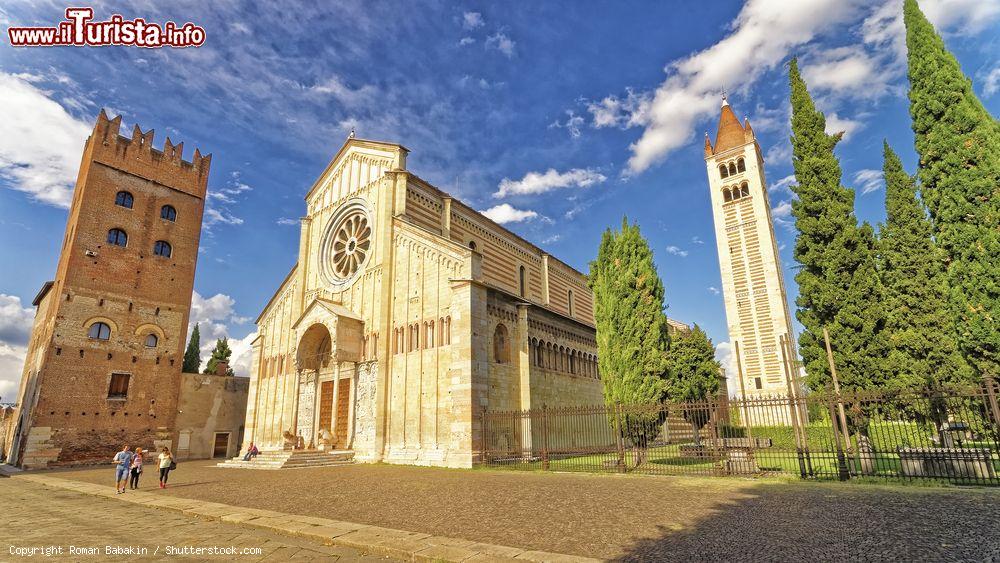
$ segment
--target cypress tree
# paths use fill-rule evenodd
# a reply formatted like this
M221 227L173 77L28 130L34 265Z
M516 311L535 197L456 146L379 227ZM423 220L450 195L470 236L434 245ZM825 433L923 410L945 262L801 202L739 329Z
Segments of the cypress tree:
M958 383L969 379L968 369L958 352L954 322L949 313L944 255L934 242L928 217L917 195L915 182L904 170L898 157L888 144L884 142L884 169L887 220L880 230L879 250L882 279L885 290L884 309L886 313L885 333L888 350L886 365L888 386L898 389L925 390L943 383Z
M182 371L186 373L198 373L201 361L200 354L200 335L198 322L196 323L188 342L184 355Z
M228 339L224 337L217 340L215 347L212 352L211 356L207 363L203 373L208 374L212 374L216 373L217 365L220 362L228 362L231 356L232 352L228 344ZM227 375L234 375L232 368L228 368Z
M707 406L707 399L719 392L721 374L720 365L715 358L714 348L706 333L696 324L690 332L679 331L674 333L669 354L668 381L667 393L670 400L677 403L687 403L681 414L691 424L696 444L700 443L699 431L710 419L711 413Z
M791 203L798 234L793 255L801 266L795 278L799 286L796 316L805 328L799 338L800 351L807 371L807 383L811 389L822 390L831 381L822 330L828 328L841 387L849 389L867 389L881 386L884 381L882 366L885 350L881 333L884 322L880 304L882 291L875 261L873 228L866 223L858 226L854 211L854 190L841 186L841 168L833 150L843 134L828 135L825 131L825 116L816 109L798 69L797 60L790 61L793 163L798 185L792 188L799 197Z
M605 402L610 407L659 403L664 400L667 388L665 377L669 344L668 326L664 312L664 285L657 274L651 249L635 224L630 225L625 217L620 233L607 229L603 234L596 260L590 264L589 284L594 293L594 312L599 363ZM660 418L657 414L645 416L633 412L622 420L612 420L619 432L641 451L636 463L643 463L646 444L658 433Z
M936 241L946 254L949 299L962 353L980 377L1000 377L1000 219L1000 127L974 94L970 80L963 74L958 62L920 10L915 0L905 0L904 7L910 88L910 109L916 149L920 158L918 175L933 224Z

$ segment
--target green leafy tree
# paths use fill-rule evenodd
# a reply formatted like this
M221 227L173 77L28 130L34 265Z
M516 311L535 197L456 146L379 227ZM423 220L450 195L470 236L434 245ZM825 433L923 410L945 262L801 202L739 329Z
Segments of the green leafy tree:
M905 171L896 153L884 143L884 170L887 220L880 230L880 263L885 296L887 357L886 366L888 387L899 389L924 391L946 384L966 382L972 377L958 350L956 330L949 309L944 255L934 242L931 224L918 197L914 180ZM937 422L941 413L932 416Z
M196 322L185 351L182 370L186 373L198 373L201 361L200 354L200 335L199 326Z
M218 339L204 370L203 373L208 374L212 374L216 373L217 365L220 362L229 362L232 352L228 344L228 339L225 337ZM227 371L227 375L235 375L231 367Z
M825 116L815 107L795 61L790 62L793 164L798 185L793 188L798 197L791 204L798 234L793 255L801 267L795 277L799 287L796 316L805 328L799 338L800 350L806 368L808 386L815 390L824 390L831 381L823 337L823 328L829 330L840 386L847 389L867 389L879 387L884 383L883 360L886 354L883 337L884 314L881 305L882 289L876 265L873 228L866 223L859 226L854 211L854 190L841 186L841 167L833 151L843 134L827 135Z
M700 430L710 421L712 411L708 407L708 399L719 392L721 374L719 362L715 358L714 346L706 334L697 324L690 332L680 331L674 333L668 358L667 386L667 395L671 402L679 403L685 420L691 425L696 445L700 444Z
M1000 377L1000 220L1000 126L974 94L971 83L914 0L905 0L904 7L910 88L910 109L916 149L920 158L918 173L922 194L930 212L937 243L946 254L950 304L962 353L980 377Z
M594 293L594 307L600 368L605 403L617 413L620 406L626 414L622 417L613 416L615 424L624 439L639 450L637 464L644 462L647 443L657 435L662 418L662 409L635 408L630 407L662 403L666 397L667 387L665 377L669 344L668 326L664 310L664 285L657 274L651 249L635 224L630 225L625 217L619 233L608 229L603 234L597 257L590 265L589 284Z

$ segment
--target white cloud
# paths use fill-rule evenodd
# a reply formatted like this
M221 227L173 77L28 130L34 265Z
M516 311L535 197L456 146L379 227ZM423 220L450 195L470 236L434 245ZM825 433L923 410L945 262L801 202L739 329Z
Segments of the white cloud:
M724 369L726 374L728 395L731 397L738 395L740 389L738 371L736 364L736 360L731 343L727 341L718 343L715 349L715 357Z
M713 286L709 286L707 289L709 292L715 295L719 295L721 293L720 292L719 288Z
M779 108L767 108L762 104L758 103L750 119L753 128L756 133L780 131L784 131L790 129L790 124L791 106L787 99Z
M794 174L784 177L768 186L768 191L774 193L778 193L782 192L791 194L791 186L797 182Z
M641 138L631 145L632 155L628 164L630 173L640 173L689 141L698 122L718 112L720 89L727 84L739 84L748 89L763 72L774 67L787 59L793 49L810 41L821 32L854 16L859 7L859 2L836 0L800 0L792 3L782 0L749 0L735 18L729 35L707 49L671 63L667 67L668 77L657 89L650 102L635 119L645 127Z
M513 207L510 204L504 203L481 212L483 215L500 224L520 222L532 219L538 216L537 212L530 210L520 210Z
M244 222L242 218L237 217L226 211L209 207L205 209L204 218L204 226L209 227L217 224L240 225Z
M791 216L792 210L792 206L790 201L782 201L773 207L771 211L773 218L786 218Z
M459 42L459 46L465 46L469 45L474 44L476 40L474 38L470 37L463 37Z
M545 173L529 172L520 180L511 180L505 177L499 184L498 191L493 194L496 199L510 195L518 195L539 194L562 188L575 187L581 188L600 183L608 178L594 169L572 169L562 173L550 167Z
M486 48L495 48L509 58L513 57L516 42L510 38L503 32L499 32L486 38Z
M462 23L463 28L470 30L482 27L485 22L480 12L463 12Z
M0 401L8 403L17 402L17 394L19 390L21 375L27 350L25 346L12 345L5 342L0 342Z
M607 96L598 102L591 102L587 104L587 110L591 113L593 121L592 125L596 128L613 127L628 128L641 125L645 118L645 114L652 97L648 94L637 93L632 89L627 87L625 98L620 98L614 95Z
M854 174L854 182L860 187L862 195L870 193L879 189L883 186L883 174L882 170L868 169L862 169Z
M28 343L34 319L34 309L22 306L20 297L0 293L0 342L22 345Z
M890 82L899 76L898 70L890 72L881 57L869 53L860 45L819 51L802 62L802 75L810 90L814 95L828 93L836 97L877 98L888 93Z
M670 245L665 248L668 254L674 255L682 257L687 257L689 253L687 250L684 250L674 245Z
M826 133L831 135L839 133L843 133L843 137L846 141L856 131L861 129L864 124L860 121L841 117L834 112L826 114Z
M988 72L982 75L983 93L985 97L990 97L994 95L998 92L1000 92L1000 63Z
M331 76L325 80L309 88L308 91L315 94L331 96L338 101L347 106L355 106L365 101L372 99L378 95L378 91L374 86L368 85L363 85L357 88L352 88L345 84L343 80L338 76Z
M292 218L283 217L276 220L276 224L284 226L289 226L300 225L300 220Z
M562 239L562 234L554 234L542 240L542 244L554 244Z
M78 172L83 144L92 129L91 125L70 115L65 108L32 83L41 80L36 76L0 73L0 97L3 101L4 116L0 121L0 175L9 180L11 188L27 193L38 201L67 209L72 199L72 188Z
M23 307L19 297L0 293L0 397L5 402L15 402L27 349L26 345L29 339L34 318L34 308Z
M784 164L791 164L792 152L791 143L786 140L778 144L772 146L767 152L764 160L770 163L779 165Z
M585 121L583 117L575 114L573 110L566 110L567 118L565 122L561 122L557 120L550 124L548 128L565 128L573 138L577 138L581 136L581 127L584 125Z
M697 235L692 237L691 241L693 244L700 245L704 245L704 241Z
M248 376L250 372L251 354L250 343L256 335L255 331L242 338L232 338L230 332L230 324L245 324L251 319L237 315L235 308L235 300L228 295L220 293L206 299L195 290L192 295L189 335L195 324L199 325L201 349L202 369L210 357L217 340L224 337L229 338L229 345L232 351L230 365L237 375Z

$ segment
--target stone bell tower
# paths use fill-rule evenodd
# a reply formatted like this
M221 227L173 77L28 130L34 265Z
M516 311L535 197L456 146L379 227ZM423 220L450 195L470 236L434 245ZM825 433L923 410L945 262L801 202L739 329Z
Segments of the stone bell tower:
M800 392L795 343L775 237L760 148L748 119L741 124L724 96L714 146L706 132L704 154L708 175L729 334L740 367L741 379L737 388L741 396L749 397Z

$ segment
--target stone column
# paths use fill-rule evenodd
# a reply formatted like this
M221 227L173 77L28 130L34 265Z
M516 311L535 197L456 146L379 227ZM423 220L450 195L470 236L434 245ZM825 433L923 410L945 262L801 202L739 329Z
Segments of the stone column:
M531 398L531 356L532 352L528 335L528 313L530 305L522 303L518 305L518 312L517 327L515 333L518 345L517 361L516 365L519 377L519 410L530 410L532 405ZM530 419L526 418L522 420L522 427L518 429L522 452L525 456L530 458L532 451L532 432Z
M542 280L542 298L543 304L548 305L550 304L549 277L549 254L542 254L542 270L541 274Z

